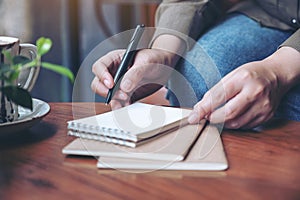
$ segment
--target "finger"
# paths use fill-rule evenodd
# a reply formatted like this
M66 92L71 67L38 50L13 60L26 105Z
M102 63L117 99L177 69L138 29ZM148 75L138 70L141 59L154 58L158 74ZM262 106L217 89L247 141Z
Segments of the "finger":
M201 109L207 111L206 115L212 112L216 109L224 104L230 99L237 95L239 93L240 93L244 86L243 79L242 79L238 69L237 69L227 75L206 93L203 98L202 101L203 106L207 106L206 107ZM210 105L209 103L210 100Z
M91 83L91 88L94 93L96 93L98 87L99 81L97 77L94 77L94 78Z
M103 97L107 95L108 91L108 88L100 82L98 78L96 77L95 77L92 82L91 85L91 87L93 91L101 96L103 96Z
M208 101L201 101L199 102L195 105L193 110L190 114L188 118L188 122L191 124L193 124L197 123L203 119L206 115L210 114L210 105L207 105Z
M231 121L226 123L225 127L233 129L243 128L244 129L250 129L255 127L267 121L272 118L273 114L272 112L268 112L260 111L262 112L257 112L257 108L253 107L250 109L245 113L244 113L235 119L234 119Z
M112 99L110 103L111 108L112 110L116 110L122 108L123 107L120 101Z
M273 114L268 114L270 115L262 116L258 117L254 119L254 120L242 127L243 128L247 129L251 129L256 127L270 120L273 116Z
M128 106L130 103L127 101L121 101L114 99L112 99L110 103L112 110L116 110L121 108L125 106Z
M133 65L126 73L123 78L120 85L120 89L127 93L131 93L137 86L141 84L141 80L143 80L147 70L146 65Z
M129 96L124 92L120 90L118 90L113 97L113 99L121 101L127 101L129 98Z
M94 64L95 68L92 68L92 70L95 75L99 73L97 72L101 72L102 68L112 68L114 66L118 67L124 54L124 50L116 50L108 53L97 60Z
M257 113L252 113L251 109L250 109L246 111L248 112L243 113L235 118L231 120L226 121L225 123L225 127L229 129L238 129L244 127L245 129L246 124L248 124L253 121L259 118Z
M99 61L98 61L93 65L92 70L94 74L95 74L97 79L103 83L106 87L111 88L113 87L114 81L113 83L113 78L106 67Z
M205 109L206 110L210 110L211 112L218 108L219 107L238 94L243 89L242 84L238 84L236 83L240 81L238 77L234 75L230 75L226 76L213 87L205 94L202 100L204 106L210 106Z
M231 79L233 80L227 81L222 80L213 87L203 96L202 100L195 105L193 111L190 115L188 121L193 124L193 123L197 123L211 114L214 110L222 105L231 98L235 96L240 92L242 88L239 84L235 84L234 78ZM218 115L219 116L224 116L224 114L222 115L221 113L222 109Z
M242 113L246 112L249 108L249 107L253 106L253 102L249 101L249 99L245 98L245 92L242 92L235 96L231 99L224 105L218 109L212 112L209 118L209 120L213 123L221 123L229 121L234 119Z
M97 76L100 81L105 84L108 88L112 88L114 84L112 74L114 74L118 67L122 57L124 53L124 50L117 50L115 51L109 52L109 53L97 60L94 64L92 68L93 73Z
M261 104L266 101L262 101L254 97L249 96L249 89L248 91L247 88L241 94L237 96L236 101L236 105L238 104L244 107L244 109L237 110L234 112L230 112L232 113L236 113L230 116L231 117L226 116L226 127L231 128L237 129L238 128L252 128L260 123L262 123L270 119L273 115L273 110L271 104L267 103ZM238 98L241 97L241 99Z

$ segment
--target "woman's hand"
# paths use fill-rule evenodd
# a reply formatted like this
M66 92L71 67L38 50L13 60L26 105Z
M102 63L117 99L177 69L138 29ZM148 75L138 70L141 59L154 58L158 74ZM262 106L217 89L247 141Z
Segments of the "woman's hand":
M213 123L220 123L225 122L225 127L234 129L241 128L252 128L260 124L269 120L274 114L284 94L293 86L300 83L300 53L294 49L287 47L283 47L269 57L261 61L248 63L238 68L227 75L217 84L206 93L201 101L196 104L192 113L189 118L189 123L196 123L202 119L207 118Z
M159 49L144 49L138 51L133 64L126 73L122 79L119 90L115 94L111 102L112 109L115 109L129 104L151 94L161 88L166 82L172 70L172 68L168 66L173 66L177 56L167 51ZM114 83L113 77L120 63L125 50L117 50L109 53L98 60L93 66L93 72L95 77L91 85L92 89L98 94L106 98L109 89L113 87Z
M178 60L179 56L185 51L186 47L185 42L176 36L165 34L157 37L153 42L151 49L147 49L139 50L135 57L133 65L129 67L128 71L125 74L121 82L119 90L115 94L111 102L112 109L116 109L129 104L153 93L162 87L166 83L169 76L173 70L173 68ZM93 72L95 77L91 85L92 90L101 96L106 97L108 90L114 86L113 76L116 72L118 67L125 52L125 50L115 50L100 58L93 66Z

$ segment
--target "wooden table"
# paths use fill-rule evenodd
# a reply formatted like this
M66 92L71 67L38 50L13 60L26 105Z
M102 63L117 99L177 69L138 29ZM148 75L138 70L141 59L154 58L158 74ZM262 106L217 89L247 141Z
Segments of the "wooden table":
M99 170L95 167L96 159L91 158L67 157L61 153L62 148L74 138L67 136L66 121L73 119L71 103L51 103L51 112L38 124L29 130L14 134L0 134L0 200L29 199L73 199L187 199L296 199L300 199L300 122L276 122L258 132L224 131L222 137L230 168L225 172L169 171L158 171L147 173L127 173L115 170ZM83 117L90 114L95 104L81 103L74 103L72 107L76 109L75 117ZM102 104L96 104L97 113L106 111L108 109Z

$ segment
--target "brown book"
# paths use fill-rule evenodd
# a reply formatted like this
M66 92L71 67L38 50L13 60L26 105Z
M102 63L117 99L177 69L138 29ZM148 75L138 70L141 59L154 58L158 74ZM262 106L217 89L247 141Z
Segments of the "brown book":
M197 125L187 125L178 129L173 129L165 133L153 138L149 141L135 148L132 148L99 141L79 138L76 139L65 147L62 151L64 154L75 155L91 156L98 157L125 158L147 160L174 161L179 161L184 159L189 151L194 142L196 141L205 125L204 120L201 124Z
M122 170L201 170L214 171L225 170L228 168L228 164L219 132L215 127L211 126L207 126L202 133L187 155L185 159L181 161L163 161L153 160L131 159L120 157L117 158L113 157L99 156L97 167L100 168L112 168Z

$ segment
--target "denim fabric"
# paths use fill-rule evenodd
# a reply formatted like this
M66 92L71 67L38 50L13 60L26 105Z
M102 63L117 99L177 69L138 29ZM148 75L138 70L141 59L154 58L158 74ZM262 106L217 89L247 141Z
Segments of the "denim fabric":
M206 91L219 81L223 77L230 72L243 64L253 61L262 60L277 50L278 46L288 38L293 33L265 27L244 15L235 13L230 15L224 20L205 33L197 42L193 49L186 53L185 57L179 62L176 68L181 75L174 75L169 82L169 90L167 97L171 104L175 106L191 107L195 104L202 98ZM278 109L277 115L275 116L300 121L300 86L292 90L286 95Z

